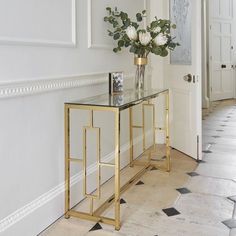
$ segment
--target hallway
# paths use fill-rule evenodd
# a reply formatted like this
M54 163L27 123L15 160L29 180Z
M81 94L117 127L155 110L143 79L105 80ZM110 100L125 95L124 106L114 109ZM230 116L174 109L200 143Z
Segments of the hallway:
M119 232L114 231L113 227L102 224L95 224L91 222L71 218L68 220L61 218L54 224L41 234L41 236L78 236L82 235L109 236L113 235L122 236L232 236L236 236L236 212L235 208L236 196L236 101L222 101L214 104L212 111L208 114L204 114L203 125L203 144L204 160L198 164L194 160L172 149L173 168L170 174L154 169L149 171L133 186L122 196L121 206L122 227ZM113 209L109 209L105 214L110 216ZM161 162L163 158L163 154L158 153Z

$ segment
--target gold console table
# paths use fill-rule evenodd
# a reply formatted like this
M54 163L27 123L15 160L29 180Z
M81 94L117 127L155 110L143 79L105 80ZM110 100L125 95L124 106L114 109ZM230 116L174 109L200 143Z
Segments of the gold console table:
M145 141L145 116L144 107L148 106L152 108L153 122L152 126L153 130L153 147L155 148L155 141L156 131L162 129L155 126L155 105L154 101L159 95L164 94L166 97L165 127L166 141L166 166L165 171L170 171L171 167L169 139L169 90L161 90L147 90L140 92L136 92L133 90L128 90L121 94L111 95L106 94L78 101L65 103L65 184L65 217L68 218L71 216L98 222L114 225L116 230L119 230L121 226L120 215L120 194L126 190L148 170L153 167L159 167L161 166L151 160L151 156L150 154L147 161L134 160L133 153L133 129L142 129L143 151L147 151ZM101 162L100 128L94 126L94 111L109 111L114 113L115 117L115 160L114 164ZM124 185L121 188L120 179L120 112L129 108L130 143L130 167L137 165L144 167ZM83 127L83 159L72 158L70 152L70 111L74 109L87 110L90 115L89 125ZM71 208L70 197L70 170L72 162L80 164L83 166L83 196L90 199L90 212L86 213L77 211ZM87 139L86 141L88 129L96 131L97 139L97 148L96 146L97 158L98 176L96 193L88 193L86 188L87 170L86 166L87 158L86 147ZM107 199L99 208L94 209L94 199L100 199L101 195L101 167L103 166L110 167L115 169L115 173L114 175L115 181L114 194ZM142 126L137 126L133 125L133 107L138 104L142 104ZM115 215L114 219L105 217L101 215L113 202L115 205Z

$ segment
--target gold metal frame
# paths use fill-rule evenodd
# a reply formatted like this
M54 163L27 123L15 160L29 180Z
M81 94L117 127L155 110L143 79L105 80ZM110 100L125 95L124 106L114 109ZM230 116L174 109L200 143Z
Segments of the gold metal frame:
M155 149L156 139L156 131L164 129L160 128L157 128L155 124L155 104L152 102L154 98L142 102L142 126L133 125L133 107L129 108L130 141L130 168L135 165L144 166L137 174L121 187L120 184L120 112L119 108L107 107L91 106L87 105L65 104L65 111L64 115L65 125L65 218L69 218L71 216L98 222L109 224L115 226L115 230L119 230L121 226L120 215L120 195L131 186L148 170L152 167L158 165L152 162L151 157L151 148L146 148L145 125L145 107L151 107L153 114L153 146ZM115 113L115 163L113 164L101 162L101 129L98 127L94 127L94 111L109 111ZM71 157L70 150L70 109L75 109L86 110L90 112L90 121L89 125L83 127L83 160ZM83 192L85 197L90 199L90 211L89 213L74 211L76 210L71 209L70 202L70 164L73 163L83 164ZM87 158L87 132L90 130L95 130L97 134L97 164L98 168L97 175L97 184L96 193L87 193L87 170L86 166ZM101 195L101 167L103 166L114 168L115 172L115 185L114 194L110 197L98 208L94 211L94 199L100 199ZM138 129L142 129L143 145L143 151L148 152L148 161L144 161L134 160L133 151L133 129ZM167 89L164 93L166 94L166 123L165 127L166 139L166 167L165 171L170 171L171 167L169 132L169 92ZM100 216L113 202L115 205L115 219Z

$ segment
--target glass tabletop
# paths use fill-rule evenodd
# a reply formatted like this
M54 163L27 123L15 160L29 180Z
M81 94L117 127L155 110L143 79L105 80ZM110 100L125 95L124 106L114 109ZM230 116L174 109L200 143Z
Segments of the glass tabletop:
M119 110L125 109L132 106L142 102L143 101L153 98L157 97L160 94L164 92L168 91L168 89L153 89L149 90L145 90L140 92L138 92L134 90L125 90L124 92L117 94L110 95L109 93L91 97L76 101L67 102L64 104L77 105L96 106L109 107L113 107L121 109Z

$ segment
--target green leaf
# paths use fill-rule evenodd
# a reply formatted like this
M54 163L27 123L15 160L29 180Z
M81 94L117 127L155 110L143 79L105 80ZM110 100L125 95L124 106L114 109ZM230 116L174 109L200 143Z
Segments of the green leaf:
M120 33L115 33L117 34L114 34L113 38L114 40L118 40L120 37Z
M118 48L114 48L113 51L115 53L119 52L118 51Z
M110 15L112 11L112 9L110 7L107 7L106 9L109 13Z
M140 22L142 21L142 17L141 13L137 13L136 16L137 21Z
M159 47L153 47L151 51L153 53L156 55L160 55L162 52L161 48Z
M130 42L128 40L127 42L126 40L125 45L126 48L130 46Z
M153 29L157 27L159 25L157 21L152 21L151 24L151 28L153 28Z
M119 40L118 42L118 46L121 47L123 47L125 43L123 40Z
M139 26L136 22L132 22L132 26L135 27L136 31L139 27Z
M162 57L166 57L168 55L168 51L165 49L163 50L162 51L160 55Z
M131 46L129 51L132 53L135 53L136 49L137 48L133 45Z
M128 28L126 27L130 26L131 22L130 19L128 19L123 22L125 28Z
M116 21L114 21L113 24L113 28L115 28L120 24Z
M124 21L128 19L128 17L127 13L121 12L120 15L122 21Z
M146 14L146 10L143 10L142 13L143 15Z
M174 29L176 29L177 28L175 24L173 24L172 27Z

